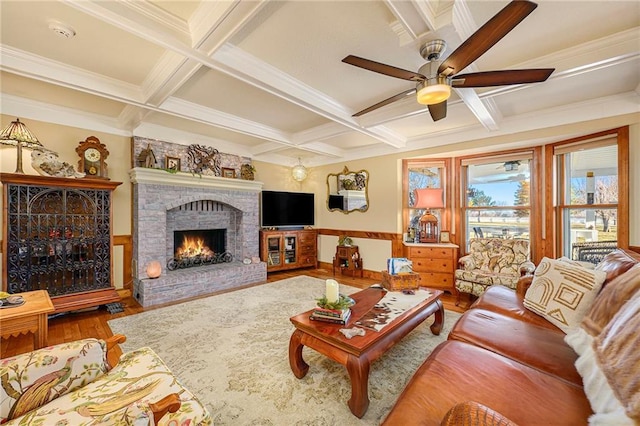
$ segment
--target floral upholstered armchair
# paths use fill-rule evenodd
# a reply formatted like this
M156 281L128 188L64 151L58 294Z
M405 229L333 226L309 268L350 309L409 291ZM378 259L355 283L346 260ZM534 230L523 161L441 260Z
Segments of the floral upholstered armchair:
M0 423L8 425L72 425L76 426L93 425L208 425L212 422L208 411L191 392L184 388L159 357L148 347L123 354L118 361L111 348L124 341L124 336L117 335L107 340L85 339L48 347L24 354L0 360Z
M460 301L461 292L479 296L491 285L502 285L515 290L518 281L521 276L534 273L535 265L530 261L529 240L519 239L477 238L470 240L469 254L458 259L459 267L455 272L455 286L458 291L456 306Z

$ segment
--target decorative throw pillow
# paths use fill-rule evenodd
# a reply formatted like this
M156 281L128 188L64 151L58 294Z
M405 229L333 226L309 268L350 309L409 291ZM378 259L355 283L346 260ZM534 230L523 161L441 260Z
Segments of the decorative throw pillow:
M577 266L581 266L587 269L595 269L596 265L590 262L582 261L578 261L570 259L564 256L557 259L561 261L569 263Z
M636 265L623 274L616 277L603 288L589 311L583 319L581 325L591 336L598 336L605 327L624 304L640 291L640 263Z
M640 425L640 382L639 378L640 366L640 323L640 293L636 293L618 312L598 337L594 341L595 353L601 368L616 397L624 408L627 415Z
M524 302L525 307L540 315L558 327L566 333L573 327L577 327L586 313L590 308L606 277L606 273L599 271L591 270L562 261L551 259L544 257L536 269L532 282L525 295Z

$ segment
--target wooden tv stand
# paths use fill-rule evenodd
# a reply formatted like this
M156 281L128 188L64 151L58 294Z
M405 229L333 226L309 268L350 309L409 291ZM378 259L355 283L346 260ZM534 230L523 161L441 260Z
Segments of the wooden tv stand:
M270 272L309 267L313 267L317 268L317 230L313 229L302 229L298 230L260 230L260 254L261 260L267 263L267 272Z

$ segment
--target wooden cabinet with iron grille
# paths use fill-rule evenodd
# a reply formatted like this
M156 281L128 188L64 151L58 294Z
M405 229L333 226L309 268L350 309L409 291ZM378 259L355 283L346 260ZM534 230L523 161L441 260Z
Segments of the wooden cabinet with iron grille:
M456 294L454 275L455 270L457 266L458 246L454 244L446 243L405 243L405 257L412 261L412 266L413 272L419 273L421 278L420 283L421 286L439 289L446 291L452 294Z
M57 312L71 311L120 301L112 282L113 257L112 210L112 192L121 182L93 179L75 179L1 173L0 177L3 187L3 271L2 290L11 293L18 293L37 290L47 290Z
M260 230L260 252L261 260L267 263L267 272L309 267L317 267L317 230L311 229L306 229L302 230Z

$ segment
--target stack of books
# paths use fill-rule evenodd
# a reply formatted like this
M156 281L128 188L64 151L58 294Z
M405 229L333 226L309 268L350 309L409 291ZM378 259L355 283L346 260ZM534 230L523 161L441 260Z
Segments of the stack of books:
M348 308L340 310L338 309L328 309L317 307L315 307L310 316L311 320L323 321L338 324L345 325L347 322L351 314L351 310Z

